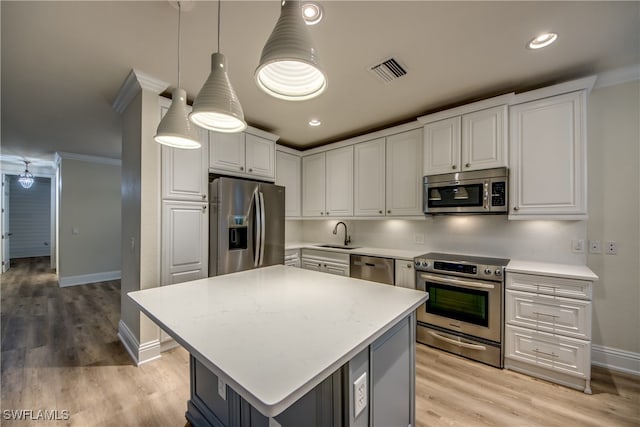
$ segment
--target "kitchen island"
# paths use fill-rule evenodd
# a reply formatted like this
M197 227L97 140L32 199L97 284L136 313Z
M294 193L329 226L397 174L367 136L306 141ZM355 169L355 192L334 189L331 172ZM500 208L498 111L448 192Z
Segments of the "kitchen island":
M419 291L376 284L370 282L279 265L129 293L138 307L191 353L191 395L185 416L195 426L297 426L367 425L400 426L415 425L415 309L427 300L428 294Z

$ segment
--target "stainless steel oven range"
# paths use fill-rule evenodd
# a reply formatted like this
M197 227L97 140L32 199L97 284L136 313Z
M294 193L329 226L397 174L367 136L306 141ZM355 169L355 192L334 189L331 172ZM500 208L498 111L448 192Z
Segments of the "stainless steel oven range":
M504 268L508 263L508 259L494 258L438 253L427 253L414 259L416 275L416 287L429 293L428 301L417 309L417 341L422 343L497 367L503 367L503 323L504 301L503 276Z

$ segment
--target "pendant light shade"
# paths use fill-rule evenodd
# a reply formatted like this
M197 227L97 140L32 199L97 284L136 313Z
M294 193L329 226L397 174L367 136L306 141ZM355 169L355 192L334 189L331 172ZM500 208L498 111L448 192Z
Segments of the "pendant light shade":
M180 88L180 32L181 2L178 0L178 56L177 60L178 76L178 87L172 92L172 102L170 107L165 115L160 122L157 129L157 133L154 138L156 142L165 145L176 148L191 149L196 149L201 147L195 126L189 121L186 103L186 91Z
M270 95L280 99L289 100L305 100L313 98L321 94L327 88L327 81L326 76L320 64L317 50L313 43L308 29L303 19L300 1L296 0L282 0L281 14L272 33L264 46L259 65L255 72L256 83L261 89Z
M193 149L201 148L201 144L198 140L198 136L196 128L189 120L186 102L186 91L180 88L176 88L172 94L172 102L170 107L158 126L157 133L154 139L159 143L176 148Z
M227 133L241 132L246 129L247 125L244 119L243 111L238 98L231 84L228 76L226 59L224 55L218 52L211 55L211 73L193 102L193 109L189 117L192 122L199 126L210 130Z
M31 188L34 182L34 176L28 170L28 164L31 162L25 161L25 171L19 175L18 180L19 184L24 188L27 189Z

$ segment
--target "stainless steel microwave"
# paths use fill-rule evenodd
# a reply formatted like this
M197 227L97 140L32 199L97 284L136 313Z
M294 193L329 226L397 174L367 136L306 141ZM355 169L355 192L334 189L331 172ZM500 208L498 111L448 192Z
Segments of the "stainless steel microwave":
M506 167L464 172L425 176L423 180L423 210L425 214L506 214L508 210L508 171Z

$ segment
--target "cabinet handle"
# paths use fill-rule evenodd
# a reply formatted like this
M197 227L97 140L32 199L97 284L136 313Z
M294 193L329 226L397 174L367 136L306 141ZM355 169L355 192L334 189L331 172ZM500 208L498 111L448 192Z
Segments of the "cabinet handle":
M324 214L324 212L321 211L320 214L322 217Z
M240 171L244 171L244 167L242 166L240 166Z
M452 169L454 170L458 168L457 167L456 165L452 165Z
M202 207L202 211L205 212L206 212L207 208L207 205L205 205Z
M554 318L558 318L559 317L558 315L554 315L538 312L533 312L531 313L540 316L546 316Z
M412 264L410 263L408 263L407 266L408 269L411 269L412 268Z
M471 166L470 163L466 163L465 166L467 168L469 168Z
M251 168L250 167L249 172L253 172L253 169Z
M202 194L202 199L205 200L207 196L206 194Z
M544 355L552 357L559 357L559 355L557 355L554 353L549 353L541 351L537 348L536 347L533 351L533 352Z
M387 210L387 213L390 214L391 214L391 210Z
M519 209L519 207L518 206L514 206L513 210L516 211L520 210Z
M379 214L383 214L383 211L381 210L379 210Z
M330 214L329 210L328 212L327 210L326 215L329 216Z

